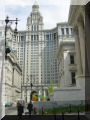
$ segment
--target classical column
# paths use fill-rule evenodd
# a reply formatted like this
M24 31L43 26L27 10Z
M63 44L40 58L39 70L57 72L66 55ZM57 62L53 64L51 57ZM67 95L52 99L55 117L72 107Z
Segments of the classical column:
M77 71L77 75L81 75L82 74L82 70L81 57L80 45L79 40L78 32L78 28L76 27L74 28L75 38L75 45L76 57Z
M83 71L83 75L85 75L85 37L84 24L83 20L78 22L78 26L79 38L80 45L81 55L81 62L83 70L82 73Z
M39 97L38 101L41 101L40 97L41 95L41 90L39 90L39 94L38 92Z
M44 98L46 96L46 92L44 88Z
M66 28L64 28L64 33L66 36Z
M86 70L85 68L85 74L88 76L90 76L90 32L89 34L90 28L90 15L88 10L86 8L85 13L86 13L85 16L85 21L86 19L85 26L85 37L86 35L85 42L85 46L86 44L85 49L85 66Z

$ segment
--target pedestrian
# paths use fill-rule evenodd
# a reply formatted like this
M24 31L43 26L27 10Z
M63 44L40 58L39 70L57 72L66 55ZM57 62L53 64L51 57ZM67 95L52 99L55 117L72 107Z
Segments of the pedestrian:
M24 108L22 104L18 101L17 106L17 114L20 116L22 116L23 112L24 112Z
M29 112L29 115L31 115L31 113L33 110L33 105L31 101L30 101L27 108Z
M37 108L35 106L33 110L34 114L37 114Z
M42 106L42 116L44 113L44 108Z

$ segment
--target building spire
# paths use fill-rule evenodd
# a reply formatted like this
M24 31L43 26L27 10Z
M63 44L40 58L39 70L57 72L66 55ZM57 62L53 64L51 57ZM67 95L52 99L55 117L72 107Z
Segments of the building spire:
M39 5L38 2L38 0L35 0L34 5Z
M33 12L39 12L39 7L38 0L35 0L35 1L32 7Z

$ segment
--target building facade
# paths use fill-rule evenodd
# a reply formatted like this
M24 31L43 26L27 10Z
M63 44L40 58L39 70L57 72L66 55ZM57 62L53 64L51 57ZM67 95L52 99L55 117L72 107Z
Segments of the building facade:
M84 6L79 5L81 6L74 5L73 7L71 4L69 18L69 22L74 28L75 39L75 43L76 59L77 70L76 81L77 85L81 87L83 91L84 97L85 95L85 28L84 30L85 26L85 10Z
M5 81L5 65L4 67L5 61L5 52L4 39L5 39L4 34L4 26L2 25L0 25L0 118L2 118L5 114L5 106L4 108L5 104L5 83L4 85Z
M6 59L5 66L5 104L7 105L12 104L16 105L18 99L21 99L21 83L22 75L22 71L19 65L18 66L18 61L16 55L13 53L15 52L8 54Z
M58 73L57 59L55 57L57 47L58 43L57 34L57 28L50 30L43 30L43 18L40 13L39 10L39 6L36 2L32 7L32 11L30 15L27 20L27 31L19 31L18 39L19 38L19 45L20 43L20 42L24 40L24 41L21 46L23 48L20 53L20 47L18 47L18 53L19 61L21 61L23 63L22 61L25 61L25 73L24 84L28 78L30 82L33 82L33 84L41 84L41 83L45 84L49 84L51 79L55 83L57 83L58 79L57 75ZM55 75L53 76L52 77L52 72ZM24 60L21 58L25 58ZM19 56L21 55L22 57ZM25 41L25 45L24 43ZM21 54L22 52L22 56ZM52 65L52 69L51 67ZM24 53L26 54L23 54Z
M59 72L60 84L60 88L56 88L52 99L55 101L64 101L68 104L69 100L70 101L74 104L80 103L78 104L80 104L82 100L83 105L85 102L85 79L83 75L79 75L78 72L78 65L79 67L81 63L82 64L84 69L84 67L85 63L81 62L80 63L79 65L79 61L78 63L77 59L81 60L78 58L81 56L79 56L77 57L78 54L80 55L79 53L81 50L81 48L79 48L80 51L79 52L77 51L78 49L78 45L76 45L75 33L73 28L69 26L69 32L66 33L69 33L68 35L64 35L63 37L59 36L59 45L57 51L57 55L59 62L59 70L60 74ZM84 61L84 54L83 53L82 57ZM72 30L72 34L70 36L70 30L71 32ZM84 36L83 37L82 39L84 39ZM63 26L63 24L60 25ZM82 45L80 46L84 47ZM80 11L79 9L78 11ZM82 34L84 35L84 33ZM82 43L83 43L82 41L81 45ZM75 18L74 19L75 21ZM83 51L84 53L84 50Z
M19 59L19 63L21 64L23 71L23 85L30 85L30 83L33 83L35 85L41 85L42 87L42 84L47 86L48 85L53 81L53 85L54 84L58 85L59 80L58 77L58 70L59 70L58 66L58 62L56 56L56 51L58 43L57 33L57 27L53 29L49 30L44 30L43 28L44 24L43 22L43 18L39 10L39 6L36 1L35 3L32 7L32 11L28 18L27 19L27 30L25 31L19 31L19 32L16 39L17 45L17 56ZM39 93L40 95L40 90ZM29 90L28 92L30 92Z
M21 99L21 83L22 71L18 63L18 58L17 60L16 52L13 48L17 47L13 45L14 41L13 43L13 38L15 38L14 33L14 32L9 26L7 27L6 38L6 43L7 47L10 47L11 51L10 55L9 53L6 59L5 58L5 24L1 24L0 27L0 109L1 107L0 112L0 118L4 117L5 115L5 105L10 105L12 103L14 105L13 103L17 103L16 102L20 97ZM11 82L13 81L14 83Z
M69 34L64 35L66 34L63 35L63 40L61 36L59 36L59 42L57 52L57 56L59 63L59 75L60 83L60 87L68 87L76 85L76 79L75 81L76 71L76 61L75 46L75 40L73 36L73 31L72 33L73 28L69 26L68 25L66 22L65 26L66 24L66 28L68 28L68 32L67 33ZM71 31L72 34L70 34ZM61 25L62 27L62 24Z
M28 93L27 94L30 96L30 83L33 83L33 85L41 86L43 85L47 87L52 83L54 85L58 87L60 84L59 67L58 63L59 64L57 57L57 52L58 46L60 39L64 39L64 37L71 36L72 36L72 27L68 25L66 24L68 23L58 23L56 27L52 29L46 29L45 31L44 27L43 18L39 10L39 6L37 2L35 2L35 3L32 7L32 11L28 18L27 19L27 30L25 31L19 31L19 32L16 38L17 50L17 56L19 60L19 62L22 67L23 73L23 77L22 81L24 88L23 86L23 91L24 91L27 89ZM39 94L41 94L42 91L40 86L38 93ZM24 96L26 96L26 92L23 92L23 97ZM33 87L34 91L36 89L38 89ZM29 86L27 88L25 86Z
M90 46L89 48L90 42L90 33L89 35L90 27L90 1L86 0L88 1L84 1L85 3L85 5L74 5L73 6L73 1L71 1L72 4L71 4L69 16L69 23L74 27L75 37L75 43L77 63L77 75L76 79L77 83L83 90L84 91L83 94L85 94L85 99L86 103L90 104L90 94L89 90L90 86L89 87L90 81L90 56L89 52ZM75 4L78 4L77 0L76 2L75 0ZM90 116L89 117L90 119Z

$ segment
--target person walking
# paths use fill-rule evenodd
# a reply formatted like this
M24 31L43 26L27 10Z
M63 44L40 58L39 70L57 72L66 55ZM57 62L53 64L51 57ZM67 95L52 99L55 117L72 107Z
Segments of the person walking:
M24 111L24 109L23 105L19 102L17 104L17 112L18 116L22 116L22 115Z
M27 108L29 112L29 114L30 116L33 110L33 105L31 101L30 101Z
M33 110L34 114L37 114L37 108L35 106Z

